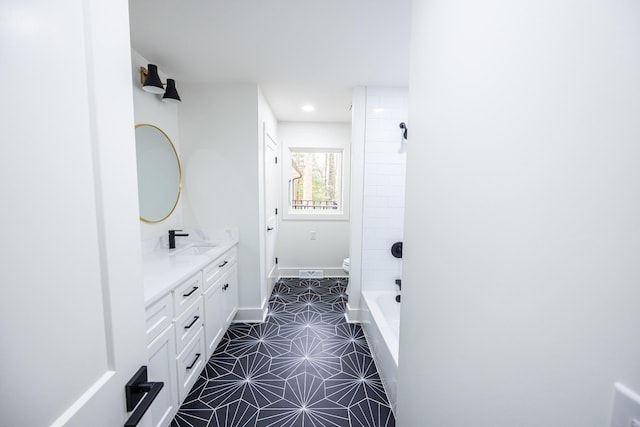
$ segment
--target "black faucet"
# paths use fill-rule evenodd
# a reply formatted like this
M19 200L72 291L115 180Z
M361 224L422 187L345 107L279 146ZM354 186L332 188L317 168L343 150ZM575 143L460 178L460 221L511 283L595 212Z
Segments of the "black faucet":
M186 236L190 235L187 233L179 234L175 233L183 230L169 230L169 249L175 249L175 237L178 236Z

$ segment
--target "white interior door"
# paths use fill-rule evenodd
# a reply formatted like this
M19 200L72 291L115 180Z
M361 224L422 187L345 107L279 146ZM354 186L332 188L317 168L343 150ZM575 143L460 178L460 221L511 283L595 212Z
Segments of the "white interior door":
M0 426L78 426L107 427L122 426L126 419L124 384L146 360L139 232L127 1L67 0L3 0L0 4L0 73L5 84L1 101L3 154L0 158L3 206L0 221L3 225L2 252L2 297L0 301Z
M267 276L270 288L277 277L276 250L277 232L277 220L279 177L277 159L277 145L275 141L269 133L265 131L265 168L265 200L266 236L265 240L266 244L266 268Z

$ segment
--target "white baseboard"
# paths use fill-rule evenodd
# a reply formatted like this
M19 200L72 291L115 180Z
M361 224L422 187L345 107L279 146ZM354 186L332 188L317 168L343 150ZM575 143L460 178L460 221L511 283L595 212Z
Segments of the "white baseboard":
M233 323L264 323L268 312L268 299L266 299L262 307L243 307L239 308L233 321Z
M352 308L348 303L346 304L345 317L347 322L350 323L361 323L362 319L362 310L359 308Z
M269 279L268 289L267 296L267 302L272 293L276 283L280 280L281 276L281 275L278 271L277 274L273 276L273 277Z
M347 278L348 276L341 267L286 267L282 268L279 268L279 277L299 277L299 270L322 270L324 278L335 277L343 278Z

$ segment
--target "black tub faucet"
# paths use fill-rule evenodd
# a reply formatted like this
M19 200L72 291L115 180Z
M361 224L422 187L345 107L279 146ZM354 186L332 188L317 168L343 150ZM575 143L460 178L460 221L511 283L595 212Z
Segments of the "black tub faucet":
M178 236L189 236L189 234L187 233L178 234L175 232L179 232L183 230L169 230L169 249L175 249L175 237Z

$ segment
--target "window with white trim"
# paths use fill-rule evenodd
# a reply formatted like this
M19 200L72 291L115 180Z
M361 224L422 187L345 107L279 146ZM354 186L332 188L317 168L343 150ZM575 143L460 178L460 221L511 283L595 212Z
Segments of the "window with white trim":
M309 214L320 215L328 217L342 215L344 210L343 150L334 148L327 149L305 148L290 148L291 165L289 169L288 210L289 217L300 216L308 216Z

